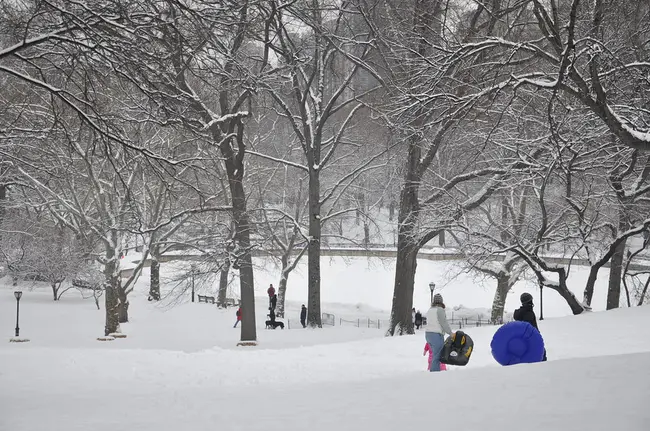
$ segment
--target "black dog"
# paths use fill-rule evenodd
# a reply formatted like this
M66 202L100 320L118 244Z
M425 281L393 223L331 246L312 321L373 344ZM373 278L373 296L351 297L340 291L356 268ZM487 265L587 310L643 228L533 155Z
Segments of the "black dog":
M282 329L284 329L284 323L282 322L268 320L264 323L266 323L266 329L275 329L278 327L280 327Z

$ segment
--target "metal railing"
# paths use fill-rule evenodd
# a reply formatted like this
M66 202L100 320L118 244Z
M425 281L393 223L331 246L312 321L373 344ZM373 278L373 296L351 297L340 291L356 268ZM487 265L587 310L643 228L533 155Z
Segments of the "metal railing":
M335 315L330 313L323 313L321 320L322 326L337 326L337 321L339 326L348 326L360 328L379 329L379 330L388 328L390 321L388 320L365 318L344 318L340 317L337 319ZM474 327L480 327L485 326L500 325L509 321L508 319L501 320L494 322L482 316L456 318L452 316L448 321L453 330ZM285 329L302 329L302 323L297 319L290 319L278 319L276 320L285 322ZM421 329L426 331L426 318Z

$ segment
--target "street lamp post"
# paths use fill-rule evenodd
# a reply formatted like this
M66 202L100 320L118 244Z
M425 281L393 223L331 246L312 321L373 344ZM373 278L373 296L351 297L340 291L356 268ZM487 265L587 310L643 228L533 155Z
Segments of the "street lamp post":
M193 263L191 266L191 302L194 303L195 301L195 277L196 267Z
M434 282L430 282L429 284L430 292L430 304L434 303L433 302L433 297L435 288L435 284Z
M543 311L543 286L544 285L540 284L540 319L538 320L544 320Z
M17 302L16 325L15 332L15 337L19 337L19 330L20 332L19 323L19 309L20 299L22 295L22 291L15 291L14 294L15 297Z

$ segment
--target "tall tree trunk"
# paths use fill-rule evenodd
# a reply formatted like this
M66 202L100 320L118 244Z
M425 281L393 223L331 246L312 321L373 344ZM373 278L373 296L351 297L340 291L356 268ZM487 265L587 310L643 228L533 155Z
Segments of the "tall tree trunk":
M631 301L631 297L630 292L626 279L625 275L623 275L622 278L622 282L624 287L626 298L627 307L629 308L632 306Z
M278 301L276 305L276 315L279 317L284 318L285 310L285 303L286 293L288 278L290 272L288 262L288 256L284 254L281 258L282 269L281 270L281 277L279 281L278 288Z
M120 283L117 289L118 301L119 299L118 308L118 319L119 323L126 323L129 321L128 314L129 303L126 291L121 285Z
M405 172L405 178L400 195L398 219L398 230L397 253L394 287L390 324L387 334L391 336L395 335L414 334L412 315L414 282L417 264L417 254L419 250L416 230L419 207L419 186L421 179L418 174L418 170L421 153L421 142L416 138L410 138L408 156Z
M252 262L250 234L250 223L246 203L246 195L243 182L245 168L244 161L245 150L244 135L244 124L239 117L221 125L224 129L215 126L213 133L216 142L220 142L219 148L224 161L232 203L232 211L234 230L233 239L235 243L235 253L237 257L236 261L231 263L234 269L239 269L241 308L242 312L240 342L256 342L256 325L254 287L254 275ZM226 94L222 93L220 97L222 104L222 113L226 114ZM235 133L234 137L224 139L223 136ZM237 151L232 147L236 144Z
M593 297L595 284L600 266L592 266L589 274L584 293L583 301L587 306L591 306L591 304Z
M493 301L491 313L491 321L495 324L501 324L503 321L503 317L507 295L511 287L509 274L500 273L497 278L497 286L495 294Z
M309 193L309 232L308 255L308 325L311 327L322 327L321 316L320 286L321 278L320 272L321 232L320 207L320 183L319 172L310 168Z
M620 304L620 299L621 283L625 250L627 242L627 238L618 244L611 259L606 309L608 310L618 308ZM621 202L619 208L619 213L618 234L620 234L629 228L629 221L626 209L626 202Z
M2 226L4 221L5 215L5 210L6 190L7 190L5 185L4 184L0 184L0 226ZM2 238L2 232L0 229L0 241Z
M412 307L413 301L414 281L417 264L417 256L418 250L411 238L405 239L401 234L398 240L394 293L392 305L390 325L387 334L392 336L397 335L414 334L414 330L412 318Z
M250 249L250 226L248 214L246 208L245 192L241 181L231 182L231 190L233 201L233 213L235 221L235 232L234 237L238 250L238 260L240 284L240 292L242 312L242 319L240 340L243 342L252 341L256 341L256 324L255 309L254 286L254 277L252 261L252 257Z
M105 310L106 314L105 323L105 335L108 336L109 334L119 332L120 328L119 321L119 306L118 291L120 283L115 256L110 256L110 252L108 254L108 262L105 266L104 272L105 280Z
M368 248L370 244L370 232L369 223L367 219L364 219L364 239L363 241L364 247Z
M606 309L608 310L618 308L620 303L621 280L623 267L624 253L627 241L623 240L616 248L616 249L611 259Z
M228 283L228 279L230 268L230 261L227 257L222 264L220 273L219 286L217 298L217 303L218 307L226 308L227 293Z
M59 300L58 293L59 288L57 284L58 283L51 283L51 285L53 296L53 300L55 301Z
M150 275L150 280L149 301L159 301L161 297L160 290L160 264L156 257L152 254L151 258Z

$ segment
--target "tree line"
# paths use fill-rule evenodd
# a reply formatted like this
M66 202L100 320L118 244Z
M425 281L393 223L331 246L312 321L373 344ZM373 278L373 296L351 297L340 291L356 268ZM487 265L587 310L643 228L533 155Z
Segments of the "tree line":
M642 303L647 293L647 274L635 264L647 244L650 159L650 2L617 0L422 0L352 1L149 0L17 0L0 6L0 201L2 263L12 274L33 273L53 284L54 299L64 277L83 272L105 291L106 334L116 332L128 316L128 298L147 258L151 260L150 299L160 300L160 257L174 247L191 248L205 257L199 273L219 275L219 302L224 302L229 271L238 272L242 310L241 341L256 340L252 250L273 250L281 269L278 312L282 312L289 274L305 255L308 269L308 325L321 327L320 250L331 240L358 241L367 246L385 208L396 213L396 269L389 335L413 333L411 314L418 251L442 234L453 238L471 268L496 279L493 320L502 316L506 293L525 271L533 274L539 285L557 291L576 315L590 308L599 269L610 265L607 308L618 307L623 286L628 304ZM581 299L567 285L572 265L553 261L558 254L586 261L591 270ZM143 257L128 279L121 278L120 258L138 237ZM359 235L344 230L344 219L363 224ZM642 247L629 248L630 238L642 239Z

